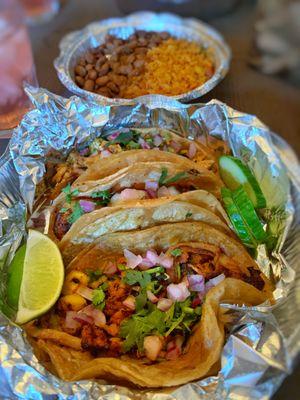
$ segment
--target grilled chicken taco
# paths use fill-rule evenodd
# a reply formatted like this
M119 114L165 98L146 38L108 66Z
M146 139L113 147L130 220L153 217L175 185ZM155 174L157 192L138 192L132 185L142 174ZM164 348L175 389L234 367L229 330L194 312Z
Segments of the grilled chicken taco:
M158 226L139 231L104 235L98 242L87 247L69 264L61 297L55 307L46 315L26 326L27 332L33 343L37 356L61 378L67 380L102 378L112 381L133 384L143 387L161 387L182 384L202 377L217 370L224 341L224 318L220 303L225 302L250 305L257 305L271 297L271 286L242 245L227 235L203 222L188 222Z
M221 181L215 174L201 167L197 167L190 160L191 166L181 162L174 163L165 161L157 162L152 162L140 162L133 164L121 169L112 175L96 180L88 181L80 185L68 185L58 197L53 201L53 213L51 225L53 229L54 234L58 240L61 240L73 223L77 221L85 212L90 212L105 206L116 206L121 202L147 200L175 196L192 190L203 189L218 197L220 195Z

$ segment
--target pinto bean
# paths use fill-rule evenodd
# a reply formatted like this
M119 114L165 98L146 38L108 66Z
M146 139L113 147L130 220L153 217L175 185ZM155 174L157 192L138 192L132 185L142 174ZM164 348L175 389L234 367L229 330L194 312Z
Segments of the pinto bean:
M81 65L77 65L75 68L75 73L81 77L84 77L85 76L87 72L85 68Z
M128 77L133 77L141 74L145 63L145 58L149 49L158 45L171 36L168 32L157 32L141 30L137 30L126 39L119 38L110 34L106 35L104 43L96 47L90 49L83 55L78 60L74 68L75 81L78 86L86 90L91 91L109 97L113 97L120 96L125 89L126 92L126 86L132 85Z

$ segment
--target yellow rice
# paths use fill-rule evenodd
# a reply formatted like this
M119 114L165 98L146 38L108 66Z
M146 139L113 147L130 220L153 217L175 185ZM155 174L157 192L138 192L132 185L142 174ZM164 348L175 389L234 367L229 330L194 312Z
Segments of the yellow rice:
M206 51L196 43L170 38L158 46L153 48L147 52L145 59L145 66L143 72L138 76L133 77L129 79L126 86L122 88L122 92L119 97L128 98L132 98L147 94L151 94L178 95L190 91L206 82L214 74L214 65L213 61Z

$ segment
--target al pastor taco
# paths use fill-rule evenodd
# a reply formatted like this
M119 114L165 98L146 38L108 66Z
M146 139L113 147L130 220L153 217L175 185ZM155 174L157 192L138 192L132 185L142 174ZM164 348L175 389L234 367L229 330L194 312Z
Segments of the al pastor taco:
M24 326L39 358L62 379L71 380L102 378L111 381L132 384L142 387L163 387L183 384L217 371L225 336L224 326L226 318L220 306L221 302L250 305L257 305L272 297L270 284L241 244L222 232L202 222L185 222L158 226L139 231L104 235L98 242L87 247L69 264L61 298L49 313Z

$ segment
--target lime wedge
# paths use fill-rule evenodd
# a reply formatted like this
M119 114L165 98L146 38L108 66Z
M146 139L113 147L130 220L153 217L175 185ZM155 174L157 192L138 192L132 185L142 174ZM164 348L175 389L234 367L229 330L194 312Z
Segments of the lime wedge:
M59 250L57 246L50 238L35 230L29 230L26 252L24 261L23 274L18 305L18 310L15 323L22 324L34 319L48 311L54 304L57 300L61 292L64 278L64 268L62 258Z
M22 245L16 252L14 257L9 267L8 273L7 292L7 301L10 306L16 311L18 307L19 295L23 272L24 258L25 260L26 245Z

